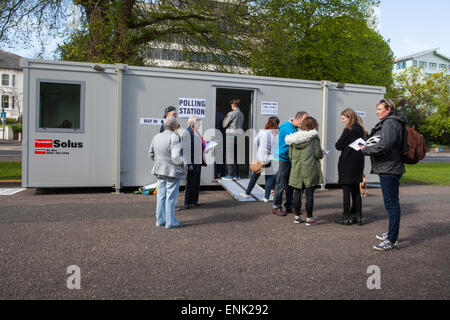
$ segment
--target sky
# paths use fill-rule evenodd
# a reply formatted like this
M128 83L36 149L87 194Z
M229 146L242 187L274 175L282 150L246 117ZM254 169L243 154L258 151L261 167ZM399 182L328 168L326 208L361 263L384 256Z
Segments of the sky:
M409 55L415 53L436 48L440 48L439 52L450 58L450 0L381 0L379 10L379 32L384 38L389 41L391 48L397 58Z
M395 57L399 58L411 54L436 48L441 48L437 51L449 57L450 57L450 0L380 0L380 6L376 11L379 17L379 25L378 30L384 39L388 40ZM36 43L35 49L5 48L3 49L28 58L36 58L40 50L40 45ZM54 60L53 51L57 48L56 41L47 43L46 51L43 56L44 59Z

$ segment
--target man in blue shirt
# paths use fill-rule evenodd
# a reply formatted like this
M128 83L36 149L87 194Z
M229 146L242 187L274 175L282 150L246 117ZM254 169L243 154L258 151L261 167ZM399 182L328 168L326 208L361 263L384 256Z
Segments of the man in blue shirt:
M285 137L290 134L295 133L300 126L302 122L308 115L306 111L301 111L296 114L294 119L287 121L279 126L279 133L276 142L273 155L274 165L278 165L278 170L276 178L275 193L273 207L273 213L280 216L284 216L288 213L293 213L293 189L288 184L291 168L291 162L289 158L289 145L286 144ZM286 190L285 212L282 211L282 199L284 190Z

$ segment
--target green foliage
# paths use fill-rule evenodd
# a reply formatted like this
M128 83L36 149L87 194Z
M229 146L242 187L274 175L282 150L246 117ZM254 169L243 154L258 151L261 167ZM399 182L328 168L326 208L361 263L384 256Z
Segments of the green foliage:
M173 44L177 44L181 47L184 60L192 62L208 62L219 65L226 64L222 57L226 56L237 59L241 56L241 50L236 50L244 40L248 38L249 20L251 16L251 11L248 5L251 1L245 0L231 3L206 0L194 0L164 1L139 3L133 0L99 1L100 5L92 9L90 0L78 0L77 3L84 8L86 19L81 29L71 33L70 37L60 48L62 60L70 60L109 63L121 62L133 65L143 65L149 57L149 49L156 48L170 48Z
M449 130L450 128L450 76L446 72L436 73L429 76L425 76L421 67L417 68L408 68L403 72L398 75L396 85L391 93L397 108L407 116L410 125L414 125L424 136L428 143L445 144L450 144Z
M275 0L266 2L262 19L265 27L260 29L262 41L249 53L248 63L258 75L262 75L317 80L327 80L371 85L390 86L393 55L387 42L376 32L368 27L367 23L369 6L377 3L373 1L349 1L337 0L324 2L320 1Z
M17 133L22 132L22 124L13 124L15 125L11 125L11 127L14 133Z

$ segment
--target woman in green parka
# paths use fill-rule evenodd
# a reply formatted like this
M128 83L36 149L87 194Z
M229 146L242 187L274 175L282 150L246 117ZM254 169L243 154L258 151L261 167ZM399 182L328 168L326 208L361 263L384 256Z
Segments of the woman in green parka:
M323 183L323 178L321 170L321 165L319 160L323 158L323 151L320 145L320 140L318 134L318 122L312 117L306 117L303 121L300 128L301 130L284 138L289 147L289 155L292 165L289 182L289 186L294 187L294 195L295 223L299 223L303 222L301 218L301 202L302 192L304 191L306 195L306 202L305 207L307 215L306 221L306 225L317 225L318 221L313 218L314 195L314 191L317 186Z

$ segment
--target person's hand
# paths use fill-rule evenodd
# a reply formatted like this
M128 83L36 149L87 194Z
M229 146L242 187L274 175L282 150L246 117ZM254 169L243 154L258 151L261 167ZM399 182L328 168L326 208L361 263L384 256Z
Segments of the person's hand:
M194 169L193 165L190 165L188 169L190 170L188 171L193 171Z

